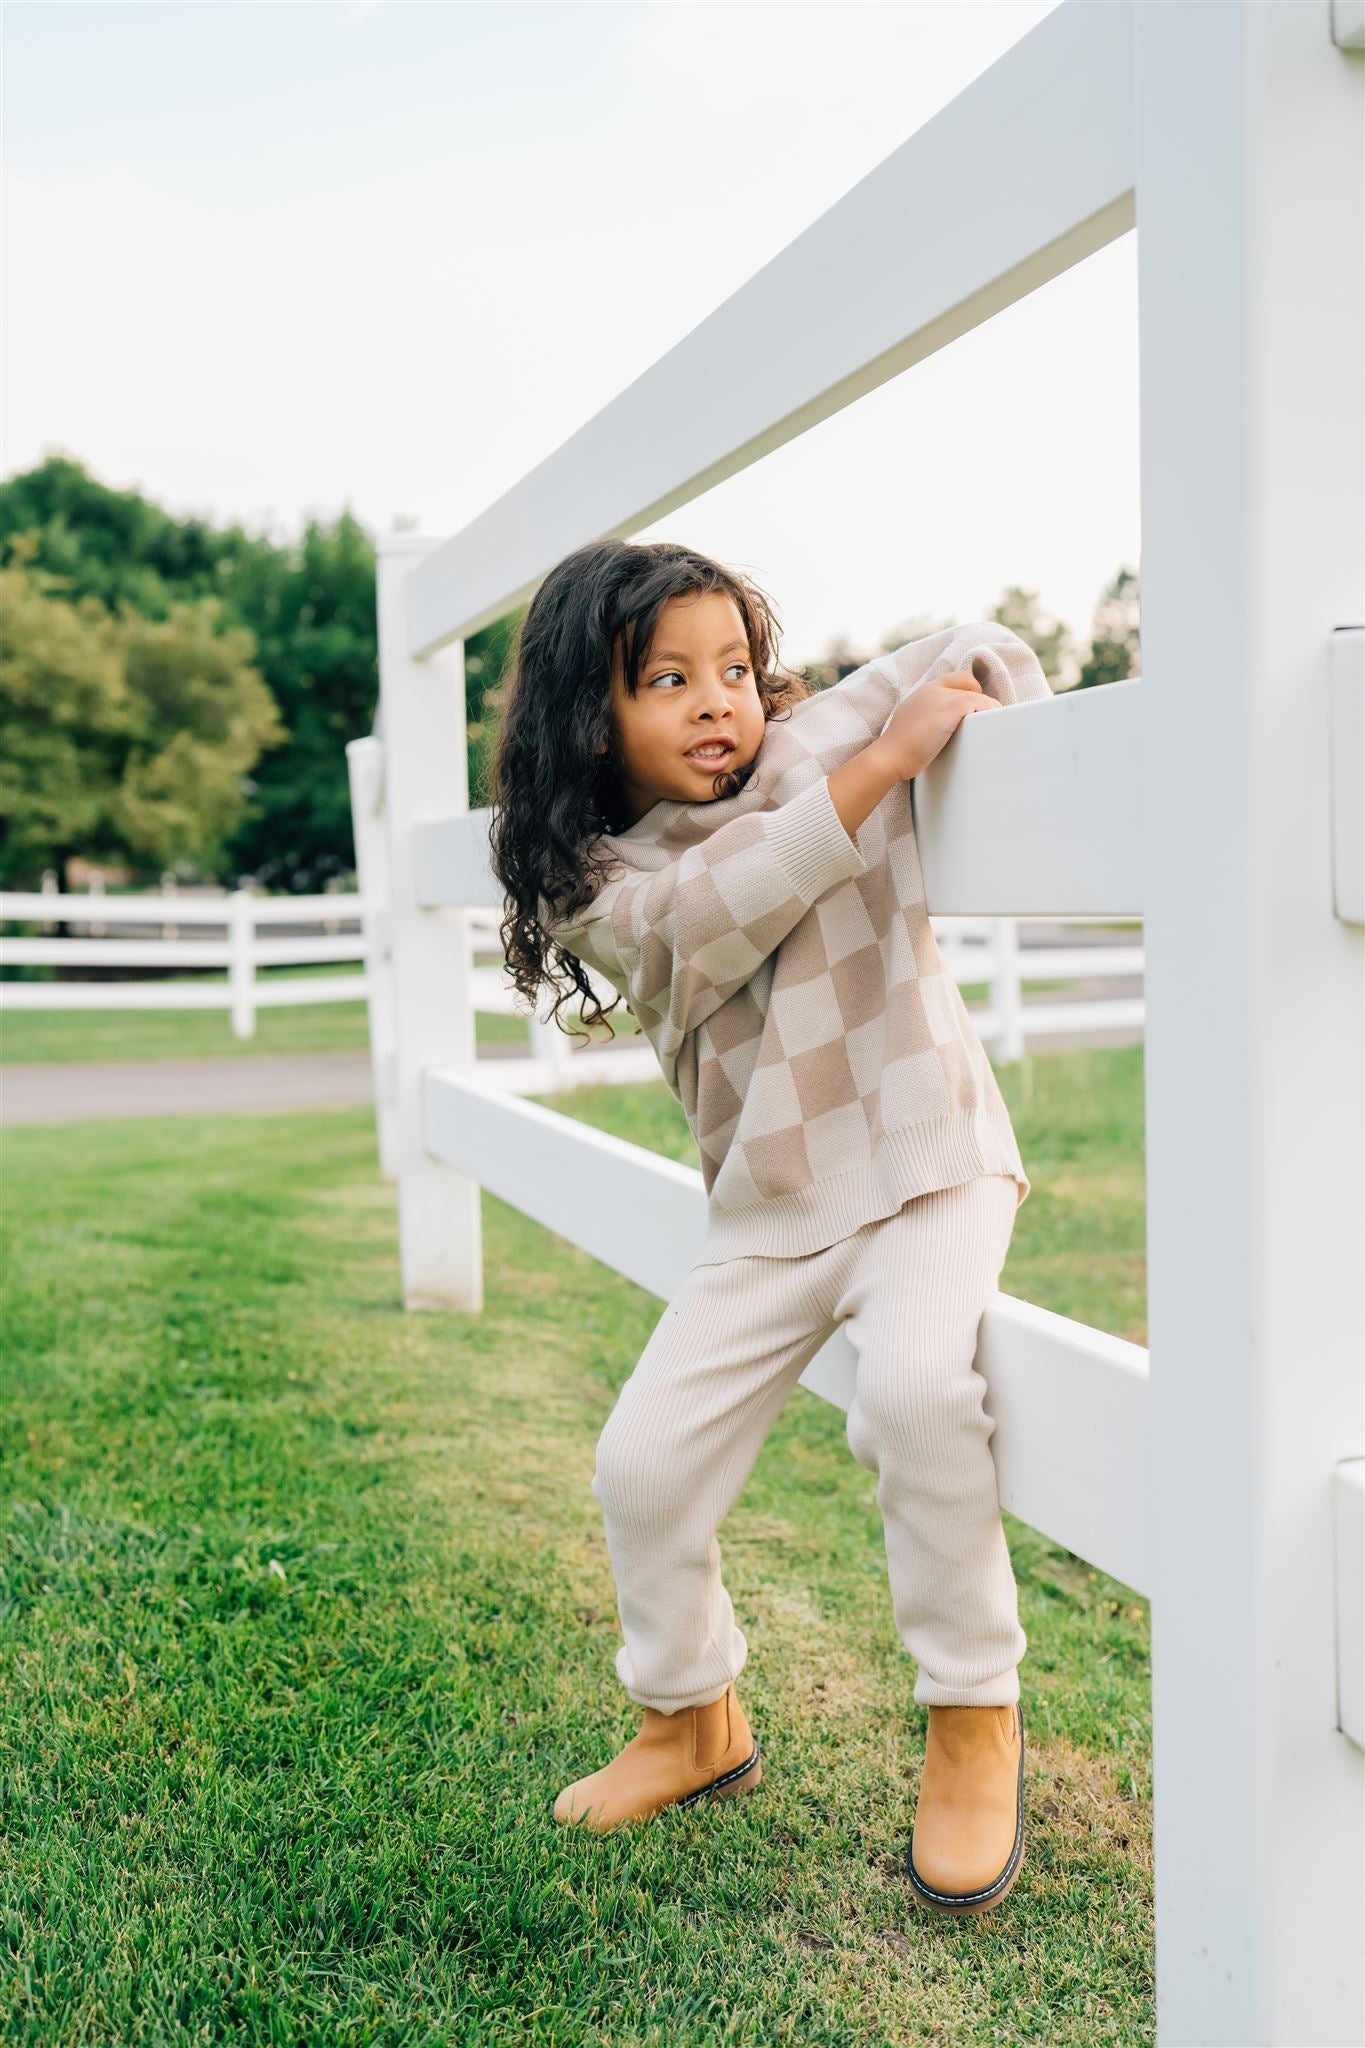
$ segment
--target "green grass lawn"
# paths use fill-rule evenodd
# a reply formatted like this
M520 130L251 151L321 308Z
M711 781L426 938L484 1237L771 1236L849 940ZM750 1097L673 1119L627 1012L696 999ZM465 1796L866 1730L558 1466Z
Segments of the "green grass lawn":
M254 1036L239 1040L232 1032L227 1010L44 1011L0 1010L0 1063L110 1061L318 1053L337 1050L367 1050L369 1042L367 1007L363 1000L258 1009ZM526 1023L515 1017L479 1011L476 1015L476 1042L481 1045L502 1042L528 1043ZM258 978L265 983L277 972L292 980L358 972L354 964L325 964L266 971ZM205 974L200 981L224 981L225 977Z
M260 1010L254 1037L240 1040L233 1035L225 1011L5 1012L0 1027L0 1063L118 1061L317 1053L342 1050L365 1051L370 1043L364 1002L345 1002ZM526 1026L517 1018L482 1012L476 1014L476 1043L527 1042Z
M6 1580L1 1611L5 1901L0 2036L10 2044L263 2043L656 2047L1141 2043L1153 2035L1147 1603L1007 1515L1025 1630L1028 1855L1010 1899L979 1919L945 1920L914 1905L901 1873L928 1719L891 1619L874 1478L847 1452L842 1412L798 1388L721 1532L728 1584L752 1645L741 1687L768 1763L755 1795L602 1838L557 1827L548 1810L558 1788L611 1756L639 1722L611 1667L619 1629L592 1475L595 1439L662 1305L488 1195L484 1199L487 1302L482 1315L405 1313L399 1308L393 1191L378 1178L368 1111L15 1127L5 1133ZM1141 1049L1042 1054L1000 1071L1035 1189L1019 1216L1004 1289L1142 1339ZM678 1106L661 1086L584 1091L557 1106L685 1160L695 1158Z

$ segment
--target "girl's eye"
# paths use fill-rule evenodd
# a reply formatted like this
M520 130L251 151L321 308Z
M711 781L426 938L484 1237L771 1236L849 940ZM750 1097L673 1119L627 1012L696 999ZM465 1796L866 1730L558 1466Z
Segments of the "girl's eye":
M663 672L651 679L651 687L675 679L679 681L685 681L675 670L671 672ZM738 669L743 675L748 673L748 664L741 662L728 665L730 669Z

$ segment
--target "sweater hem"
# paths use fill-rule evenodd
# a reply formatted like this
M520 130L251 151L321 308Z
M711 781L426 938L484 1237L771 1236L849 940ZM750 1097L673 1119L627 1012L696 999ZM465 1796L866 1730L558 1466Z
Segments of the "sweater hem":
M1023 1166L1012 1126L993 1112L979 1110L914 1124L885 1133L872 1162L849 1173L822 1180L796 1192L729 1212L710 1207L706 1234L695 1264L714 1264L745 1256L799 1256L828 1248L859 1229L896 1213L906 1200L984 1175L1005 1174L1016 1179L1019 1205L1027 1198L1032 1185Z

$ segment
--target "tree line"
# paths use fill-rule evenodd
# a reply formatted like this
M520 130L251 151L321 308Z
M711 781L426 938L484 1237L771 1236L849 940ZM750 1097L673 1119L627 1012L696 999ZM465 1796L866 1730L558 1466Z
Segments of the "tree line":
M72 858L127 870L135 883L155 883L163 873L308 893L355 872L345 742L371 730L378 693L374 540L347 508L332 522L312 520L296 542L169 514L137 492L108 489L69 456L56 455L0 484L0 887L31 888L50 867L65 886ZM1011 586L989 614L1029 641L1055 688L1087 687L1140 673L1137 575L1124 567L1102 593L1085 647L1042 608L1037 593ZM515 611L465 640L471 803L487 802L486 769L497 719L498 691L521 615ZM842 636L803 670L813 687L827 687L878 653L956 622L913 617L862 650Z

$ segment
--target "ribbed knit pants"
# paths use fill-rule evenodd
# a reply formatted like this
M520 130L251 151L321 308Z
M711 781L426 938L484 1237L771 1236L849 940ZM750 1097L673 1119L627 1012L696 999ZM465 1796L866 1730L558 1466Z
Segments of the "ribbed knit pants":
M652 1333L599 1438L592 1490L602 1507L623 1638L615 1668L631 1699L669 1713L714 1699L743 1668L749 1650L722 1579L717 1532L802 1371L841 1321L857 1357L856 1388L845 1430L854 1457L876 1474L895 1627L919 1667L913 1697L922 1704L1010 1704L1020 1699L1018 1665L1027 1645L1001 1515L984 1379L974 1365L980 1321L1005 1263L1019 1197L1013 1176L991 1175L910 1199L896 1212L817 1252L798 1256L753 1255L693 1268Z

